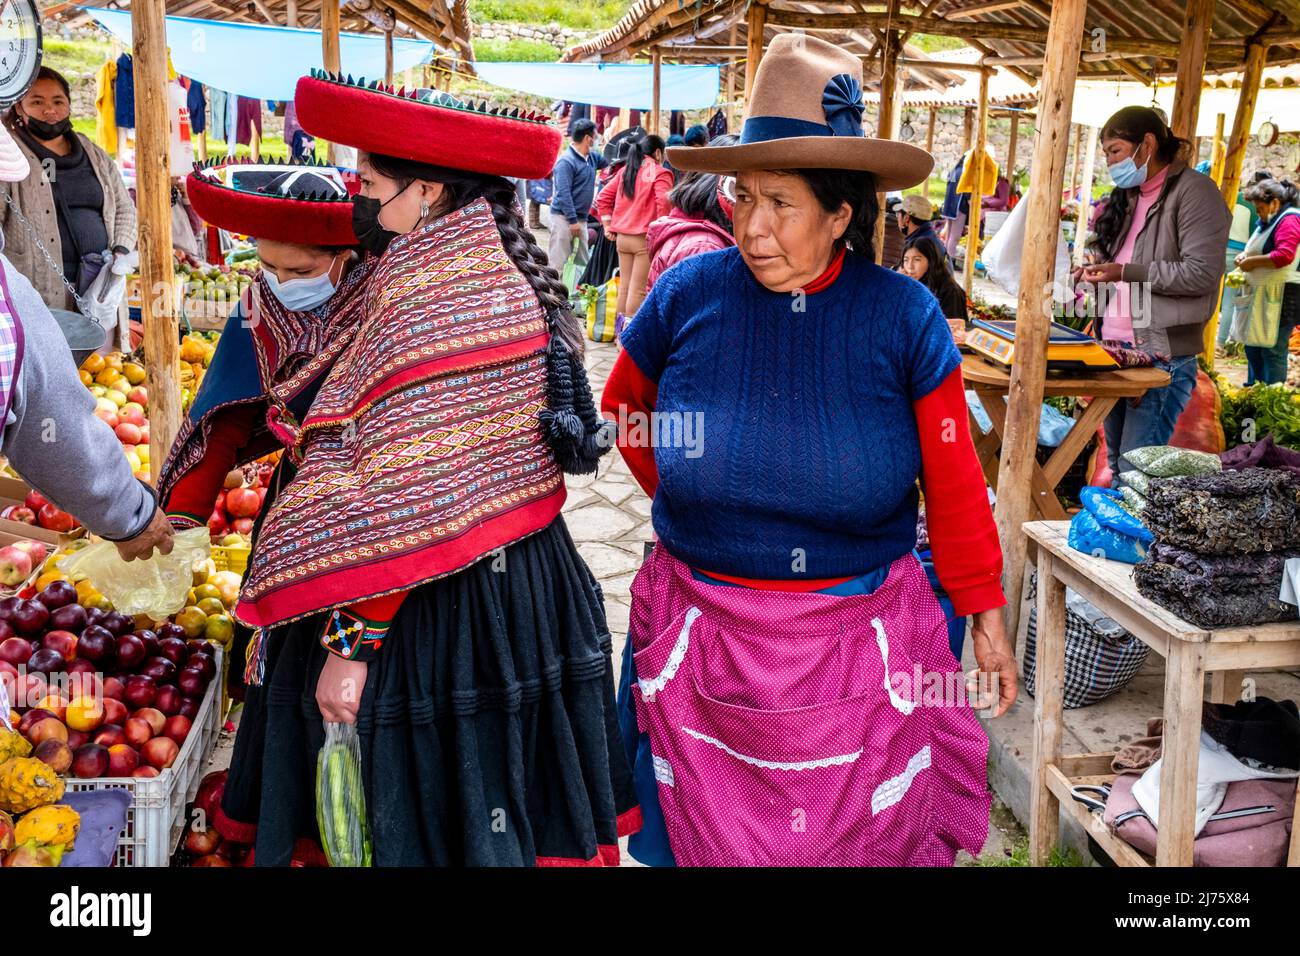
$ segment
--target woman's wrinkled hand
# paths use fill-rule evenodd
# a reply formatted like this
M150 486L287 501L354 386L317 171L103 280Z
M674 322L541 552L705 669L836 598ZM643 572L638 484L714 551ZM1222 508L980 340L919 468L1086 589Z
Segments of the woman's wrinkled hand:
M978 667L967 674L967 686L979 698L973 706L978 710L993 709L992 717L999 717L1007 711L1018 696L1018 672L1012 646L1006 632L1002 608L996 608L974 615L972 626L973 651Z
M356 719L368 671L367 663L347 660L330 652L322 669L316 688L316 701L324 720L328 722L354 724Z

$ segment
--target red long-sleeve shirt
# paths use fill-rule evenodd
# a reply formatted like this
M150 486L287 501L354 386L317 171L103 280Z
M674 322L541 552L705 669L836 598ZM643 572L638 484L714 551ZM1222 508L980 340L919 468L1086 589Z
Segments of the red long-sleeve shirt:
M670 213L672 207L667 197L673 185L673 177L670 171L650 158L646 158L637 173L633 196L629 198L622 189L622 171L603 186L596 200L597 215L603 220L610 219L609 230L615 234L642 235L647 233L651 222Z
M999 607L1006 603L1000 584L1002 558L998 536L988 501L984 477L970 437L964 386L959 367L931 392L913 403L922 459L921 483L925 494L928 530L936 572L958 615L967 615ZM657 385L646 377L626 353L619 354L602 396L602 411L617 419L620 409L650 415L656 406ZM649 497L654 498L659 479L652 446L631 446L620 437L619 448L632 474ZM715 577L753 587L783 590L819 590L850 579L758 581L719 574L702 568ZM825 273L804 289L808 294L824 288L838 277L843 260L842 249Z

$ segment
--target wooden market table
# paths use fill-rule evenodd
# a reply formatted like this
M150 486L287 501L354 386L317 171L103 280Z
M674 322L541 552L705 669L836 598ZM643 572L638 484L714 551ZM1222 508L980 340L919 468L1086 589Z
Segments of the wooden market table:
M1237 700L1244 671L1300 667L1300 621L1212 630L1198 628L1137 593L1130 565L1078 552L1068 546L1068 521L1037 521L1024 524L1024 532L1037 549L1037 630L1035 718L1031 770L1030 852L1033 865L1044 865L1059 836L1058 808L1066 809L1119 866L1148 866L1152 861L1107 828L1100 815L1071 798L1071 786L1112 782L1111 753L1061 755L1065 643L1065 590L1067 586L1166 658L1162 768L1160 780L1160 819L1155 865L1160 866L1192 866L1194 821L1205 674L1212 674L1211 700L1225 704ZM1298 800L1288 860L1290 866L1300 866L1300 804Z
M1120 399L1139 397L1148 390L1169 384L1170 376L1160 369L1145 367L1065 375L1048 372L1043 396L1091 397L1091 401L1066 437L1045 464L1034 463L1032 482L1035 513L1043 519L1064 520L1067 516L1056 495L1055 488ZM986 479L996 493L998 485L999 453L1007 415L1006 397L1010 388L1010 370L992 363L977 355L963 354L962 373L966 388L974 390L992 423L991 432L983 435L973 415L968 412L972 436Z

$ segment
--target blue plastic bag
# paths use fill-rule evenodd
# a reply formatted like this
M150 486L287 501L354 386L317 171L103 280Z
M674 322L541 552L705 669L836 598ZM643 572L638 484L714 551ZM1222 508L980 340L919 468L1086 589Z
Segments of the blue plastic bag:
M1142 522L1120 506L1123 497L1117 492L1103 487L1086 486L1079 491L1083 509L1071 519L1068 542L1071 547L1081 552L1133 564L1140 562L1145 556L1153 535Z

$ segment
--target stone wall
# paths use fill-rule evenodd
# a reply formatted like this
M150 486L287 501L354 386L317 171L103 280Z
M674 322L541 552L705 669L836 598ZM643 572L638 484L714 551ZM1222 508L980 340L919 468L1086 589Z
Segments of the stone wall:
M498 22L474 23L474 40L504 40L519 39L545 43L561 50L588 38L591 34L585 31L576 31L568 27L562 27L557 24L538 25Z

